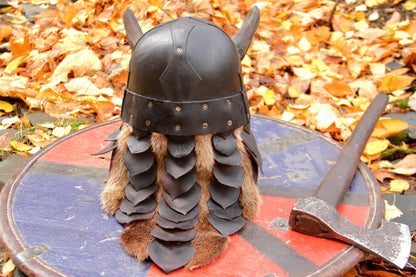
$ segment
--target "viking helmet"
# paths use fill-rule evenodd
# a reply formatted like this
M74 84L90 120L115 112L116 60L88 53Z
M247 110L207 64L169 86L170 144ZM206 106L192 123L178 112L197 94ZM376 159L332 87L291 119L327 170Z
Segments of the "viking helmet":
M258 211L259 195L256 187L257 165L261 165L261 159L253 136L250 131L248 102L242 81L240 60L244 56L258 24L259 10L254 6L233 41L217 26L205 20L193 18L181 18L160 25L143 34L131 11L126 11L123 17L129 44L133 50L129 68L129 75L124 97L122 111L123 126L119 134L109 136L113 143L107 149L113 150L109 180L103 193L106 210L113 211L118 222L125 225L126 229L121 236L121 241L127 252L143 259L148 255L163 271L168 272L186 265L190 268L206 264L221 254L227 241L225 237L238 231L244 226L245 220L253 218ZM217 244L208 255L203 246ZM211 235L197 236L197 231L206 233ZM199 215L207 219L200 221Z
M244 125L249 122L249 109L242 78L240 60L244 57L258 22L254 22L258 17L258 10L256 7L248 16L238 34L234 37L234 41L221 29L216 25L206 20L194 18L181 18L158 25L143 35L131 11L125 14L126 29L132 51L132 56L130 61L128 82L125 92L122 110L122 119L137 130L148 131L171 135L186 136L230 131Z

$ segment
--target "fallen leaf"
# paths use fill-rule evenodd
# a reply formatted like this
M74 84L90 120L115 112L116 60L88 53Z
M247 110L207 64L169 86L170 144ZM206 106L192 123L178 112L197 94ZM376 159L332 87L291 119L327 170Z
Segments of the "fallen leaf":
M71 129L71 126L67 126L65 127L55 127L52 132L52 135L56 137L60 138L70 133Z
M67 56L64 59L57 67L52 75L49 80L49 85L56 85L62 82L66 82L68 79L68 74L72 72L75 77L79 77L93 73L102 69L102 64L100 60L93 50L86 49Z
M3 119L1 123L0 129L3 130L7 129L12 125L16 123L20 122L20 120L18 116L13 116L15 117L7 118Z
M34 148L31 146L18 141L11 141L10 143L13 147L15 149L18 151L22 152L26 152Z
M332 83L325 84L324 88L332 95L338 97L343 97L348 96L353 94L353 92L351 88L348 84L341 81L334 80Z
M383 91L390 92L402 89L409 86L413 81L416 78L409 76L389 75L384 78L384 79L381 85L379 86L379 90Z
M374 75L384 75L386 72L386 66L384 64L380 63L370 63L369 65L371 73Z
M316 77L316 73L314 73L306 69L299 67L293 67L292 69L295 75L299 77L299 78L306 79L310 79Z
M409 176L416 174L416 154L409 154L404 158L397 163L392 165L393 169L389 170L395 173L404 175Z
M389 118L382 118L380 119L379 119L373 131L371 136L376 137L388 137L397 134L406 129L409 127L408 123L404 121L399 119Z
M6 112L7 113L12 112L13 110L13 106L9 103L5 101L0 100L0 110L2 110Z
M383 169L378 169L376 170L372 170L372 173L377 180L381 183L386 179L395 179L396 177L397 176L387 170Z
M364 152L365 153L369 155L373 155L378 154L382 152L387 149L389 145L389 141L386 139L382 139L384 140L378 140L367 143Z
M10 143L13 139L8 133L4 133L4 134L0 136L0 147L2 151L12 151L13 149L12 145Z
M298 85L291 85L288 90L288 93L289 97L294 98L295 98L299 97L302 93L302 92Z
M71 79L68 83L64 84L64 86L67 90L71 92L75 92L79 95L83 95L96 96L103 95L112 96L113 94L113 90L109 88L107 90L106 88L100 89L95 86L94 83L91 82L88 77L79 77L77 78Z
M401 217L403 214L403 212L394 205L395 204L390 205L387 200L384 200L385 208L385 219L390 221L391 220Z
M391 180L389 184L390 189L388 189L392 192L400 192L400 193L404 191L405 190L409 189L410 186L408 182L407 181L398 179L399 180Z
M256 91L257 94L261 96L262 96L263 99L265 104L268 105L273 105L276 101L275 93L270 89L264 86L260 86Z
M11 277L13 272L15 268L15 266L12 259L9 259L3 266L1 270L1 276L10 277Z
M114 113L115 106L112 102L108 101L96 101L92 104L94 110L97 114L97 120L100 121L104 121L112 117Z
M403 4L403 8L404 8L409 11L416 9L416 1L412 0L407 0L409 1L405 1L407 2Z
M34 134L27 135L27 137L31 143L37 147L43 148L51 142L51 139L48 133L43 130L39 129L41 130L37 130Z

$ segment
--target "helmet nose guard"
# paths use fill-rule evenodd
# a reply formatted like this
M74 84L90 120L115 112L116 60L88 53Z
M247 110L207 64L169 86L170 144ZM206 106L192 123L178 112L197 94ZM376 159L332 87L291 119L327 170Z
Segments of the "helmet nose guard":
M170 135L184 136L223 132L229 131L249 123L249 108L244 85L242 81L240 61L245 54L258 24L259 13L258 8L254 6L233 42L224 31L214 24L206 20L193 18L181 18L158 25L143 35L139 26L131 12L125 13L124 22L126 29L128 41L133 50L129 68L128 84L125 90L122 111L122 119L138 130L155 132Z

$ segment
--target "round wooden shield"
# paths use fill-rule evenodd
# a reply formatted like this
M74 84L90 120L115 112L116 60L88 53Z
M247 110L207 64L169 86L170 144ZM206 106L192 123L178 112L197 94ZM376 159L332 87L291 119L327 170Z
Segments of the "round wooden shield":
M109 156L91 156L108 145L104 139L121 125L120 120L96 125L71 134L53 143L26 162L6 185L1 193L0 236L1 244L13 254L15 264L26 274L32 276L124 276L164 276L163 272L150 261L140 262L125 253L119 241L123 228L113 217L106 214L101 208L100 195L108 176ZM340 153L341 145L316 132L281 121L263 117L253 116L252 129L263 157L263 173L259 176L258 186L262 196L261 211L257 218L247 223L241 231L231 236L229 246L225 253L208 266L190 271L182 269L171 272L169 276L251 276L340 276L355 265L364 256L361 251L342 242L305 235L289 229L288 219L292 207L298 197L311 195L336 161ZM370 228L376 228L381 220L384 208L377 182L365 165L361 163L338 211L353 223Z

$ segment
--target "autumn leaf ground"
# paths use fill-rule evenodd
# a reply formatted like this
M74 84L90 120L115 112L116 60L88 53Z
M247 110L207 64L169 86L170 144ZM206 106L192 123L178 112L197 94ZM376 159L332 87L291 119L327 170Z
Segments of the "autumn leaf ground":
M416 118L416 25L415 16L416 2L412 0L383 0L311 1L287 0L258 2L246 0L120 1L89 0L69 1L40 0L24 1L14 0L8 2L0 1L0 90L1 130L0 142L2 159L13 154L30 156L57 138L86 125L119 117L124 87L126 83L130 53L121 19L124 9L129 8L134 12L144 32L163 22L179 17L194 16L207 19L217 24L233 37L251 7L255 3L261 10L260 25L247 55L241 63L251 112L282 119L320 132L342 143L347 140L366 107L378 93L389 94L389 104L384 118L380 120L361 158L369 166L380 183L384 193L412 195L416 190L416 135L414 121L406 119L405 115ZM375 271L374 276L409 276L415 272L412 266L402 271L371 261L356 266L347 276L363 276ZM33 124L25 114L32 111L40 111L56 117L56 121ZM400 210L390 203L386 215L389 219L400 218ZM10 276L10 267L3 267L3 276ZM7 133L12 129L20 131L18 135Z

